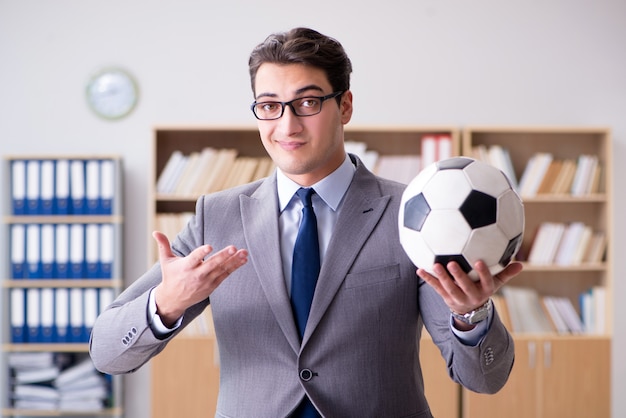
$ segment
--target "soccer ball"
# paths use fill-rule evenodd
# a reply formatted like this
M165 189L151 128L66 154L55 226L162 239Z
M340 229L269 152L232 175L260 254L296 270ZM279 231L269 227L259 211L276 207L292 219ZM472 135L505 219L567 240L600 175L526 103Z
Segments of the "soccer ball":
M493 276L504 269L521 247L524 228L524 210L522 201L503 172L490 164L465 157L453 157L433 163L424 168L407 186L402 196L399 214L399 234L401 245L413 263L431 273L434 263L440 263L445 267L449 261L456 261L467 274L476 282L479 278L473 267L476 261L484 260Z

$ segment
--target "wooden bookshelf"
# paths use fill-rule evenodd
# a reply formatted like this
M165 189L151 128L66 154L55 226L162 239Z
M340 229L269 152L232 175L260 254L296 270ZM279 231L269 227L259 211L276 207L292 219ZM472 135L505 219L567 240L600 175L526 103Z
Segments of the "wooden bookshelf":
M162 354L152 359L152 411L164 410L165 406L159 400L185 399L185 416L209 416L212 407L207 406L207 402L215 402L217 394L217 376L220 368L213 363L214 338L205 336L192 337L186 336L178 341L172 341ZM190 127L159 126L154 129L153 162L150 184L151 196L148 215L150 232L157 227L157 217L168 214L178 214L193 211L198 196L187 196L165 195L157 193L156 185L172 153L178 151L188 155L206 147L221 148L235 148L240 156L260 158L267 156L262 144L256 127L214 127L210 126ZM453 127L439 126L407 126L403 127L352 127L346 129L345 140L363 143L368 150L373 150L381 156L419 156L421 152L422 138L432 136L448 136L451 141L451 155L460 155L460 132ZM460 411L460 388L449 379L439 352L430 340L426 339L422 354L427 391L433 411L441 418L457 418ZM185 386L167 385L167 375L174 370L184 370L185 379L199 383ZM152 265L157 259L156 247L151 243L148 264ZM196 367L198 357L189 353L198 353L204 356L202 365Z
M610 129L602 127L509 127L471 126L464 129L462 135L462 153L473 157L478 146L488 148L498 145L507 151L518 182L523 175L529 162L536 153L548 153L556 160L576 160L582 155L596 156L602 173L596 189L581 195L570 193L545 193L522 196L526 219L524 239L518 258L525 263L523 272L506 286L530 288L540 297L551 295L567 298L576 309L579 316L584 316L579 304L580 296L594 287L601 287L607 293L603 304L596 313L604 325L600 331L592 330L579 334L559 333L554 330L538 333L517 332L512 329L516 347L516 361L510 380L502 391L491 397L463 391L463 417L528 417L547 418L557 416L577 417L610 416L610 367L612 332L613 267L612 244L612 158ZM554 261L538 264L527 260L539 228L544 222L564 223L582 222L596 232L604 233L606 240L606 247L600 259L576 264L560 265Z

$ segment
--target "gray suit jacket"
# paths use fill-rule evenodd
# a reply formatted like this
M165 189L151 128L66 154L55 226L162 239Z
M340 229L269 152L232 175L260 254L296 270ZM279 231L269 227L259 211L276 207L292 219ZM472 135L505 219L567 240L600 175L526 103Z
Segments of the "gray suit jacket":
M346 195L320 274L305 334L300 344L283 276L279 242L278 205L275 176L229 190L201 197L197 202L196 215L171 245L177 254L184 255L201 245L209 243L218 249L231 244L249 250L249 262L226 279L210 297L220 356L220 386L217 417L287 417L306 394L325 417L432 417L426 400L418 355L421 329L424 324L446 360L451 378L474 391L492 393L500 389L508 378L514 359L513 341L496 314L484 339L475 347L463 345L451 332L449 310L437 293L416 276L416 270L400 246L397 228L397 218L403 185L376 177L354 158L357 170ZM148 291L161 281L158 263L122 293L98 319L94 327L90 347L91 355L97 368L110 374L131 373L160 352L176 333L163 340L156 338L147 322ZM186 311L183 322L184 327L208 305L208 299Z

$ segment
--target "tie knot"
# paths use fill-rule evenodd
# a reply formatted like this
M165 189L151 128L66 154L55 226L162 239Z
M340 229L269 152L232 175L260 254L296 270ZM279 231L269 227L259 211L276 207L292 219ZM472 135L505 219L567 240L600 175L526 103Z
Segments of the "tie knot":
M311 207L312 205L312 196L315 192L314 189L310 188L300 188L296 193L306 208L307 207Z

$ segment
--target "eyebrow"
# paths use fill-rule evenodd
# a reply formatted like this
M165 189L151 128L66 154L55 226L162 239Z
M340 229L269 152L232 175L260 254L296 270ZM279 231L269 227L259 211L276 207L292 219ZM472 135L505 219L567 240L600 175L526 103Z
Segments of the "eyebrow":
M295 96L298 96L304 93L312 90L318 92L323 93L323 89L319 86L314 84L311 84L298 89L295 92ZM259 93L261 94L257 95L256 100L263 97L276 98L278 94L267 92L263 93Z

